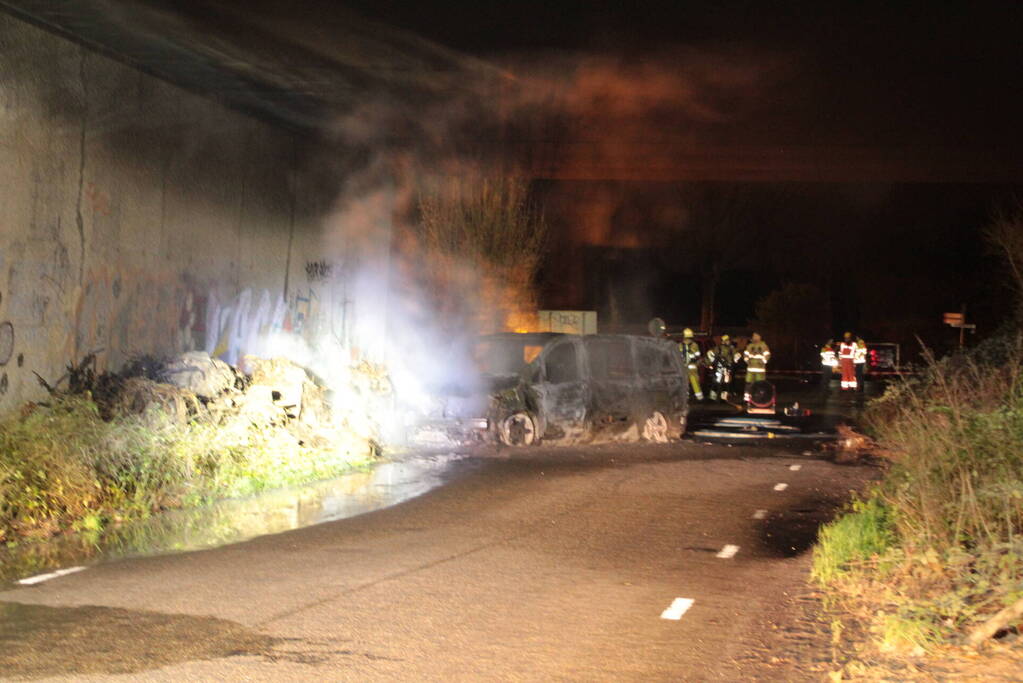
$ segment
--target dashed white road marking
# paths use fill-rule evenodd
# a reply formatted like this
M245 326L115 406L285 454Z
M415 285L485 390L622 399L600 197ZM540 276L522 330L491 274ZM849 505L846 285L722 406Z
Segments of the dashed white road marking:
M739 546L730 544L726 544L722 549L722 550L717 553L716 557L722 559L730 559L735 556L739 549Z
M661 613L661 618L669 620L680 620L682 616L693 604L695 600L688 598L675 598L669 607Z
M774 490L777 491L783 491L788 487L787 483L779 483L774 486Z
M767 509L758 509L753 513L752 518L760 520L761 519L765 519L767 514Z
M802 466L799 464L794 464L789 466L789 470L793 471L797 471L801 469Z
M51 579L85 570L87 567L80 566L62 569L61 569L48 573L34 576L18 580L18 583L22 585L31 585L43 582Z

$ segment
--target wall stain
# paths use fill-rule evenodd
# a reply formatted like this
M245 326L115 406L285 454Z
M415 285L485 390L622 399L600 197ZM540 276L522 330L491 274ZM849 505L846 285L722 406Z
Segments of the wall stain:
M9 321L5 321L0 324L0 366L6 365L9 361L13 353L15 341L15 337L13 324Z

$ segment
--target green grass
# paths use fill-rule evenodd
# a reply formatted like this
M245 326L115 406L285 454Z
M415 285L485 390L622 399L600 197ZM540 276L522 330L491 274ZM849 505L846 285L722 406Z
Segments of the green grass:
M874 496L864 501L860 500L854 501L849 512L821 528L813 559L812 578L820 583L826 585L849 573L852 568L858 568L884 553L891 545L893 541L889 516L883 504Z
M335 476L372 459L368 443L340 431L334 441L314 447L300 442L284 428L254 424L240 415L218 423L208 418L181 422L153 407L140 415L120 415L108 421L101 418L95 403L86 395L57 397L50 406L36 406L31 412L0 422L0 542L47 537L69 529L95 531L110 521L144 517L162 509L192 505Z

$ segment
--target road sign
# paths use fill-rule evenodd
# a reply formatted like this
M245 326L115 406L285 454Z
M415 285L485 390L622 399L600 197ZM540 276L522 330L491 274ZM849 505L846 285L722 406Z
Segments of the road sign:
M947 312L943 314L943 322L953 326L962 325L965 321L965 317L964 313L958 312Z

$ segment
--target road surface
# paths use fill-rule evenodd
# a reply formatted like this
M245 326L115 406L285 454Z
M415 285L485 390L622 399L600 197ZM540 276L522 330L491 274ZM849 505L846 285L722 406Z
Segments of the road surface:
M801 455L807 444L733 447L686 442L663 445L615 445L492 452L462 462L465 471L446 486L390 509L206 551L119 561L0 593L0 676L90 679L196 680L819 680L827 655L828 636L805 613L810 546L819 523L876 473L870 466L836 464L818 455Z

